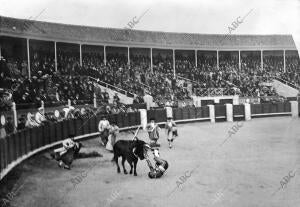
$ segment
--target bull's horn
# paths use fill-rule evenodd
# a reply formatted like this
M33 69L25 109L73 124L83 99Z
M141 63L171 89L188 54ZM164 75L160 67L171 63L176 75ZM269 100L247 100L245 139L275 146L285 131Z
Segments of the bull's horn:
M144 144L144 147L151 149L152 149L150 145L148 144Z

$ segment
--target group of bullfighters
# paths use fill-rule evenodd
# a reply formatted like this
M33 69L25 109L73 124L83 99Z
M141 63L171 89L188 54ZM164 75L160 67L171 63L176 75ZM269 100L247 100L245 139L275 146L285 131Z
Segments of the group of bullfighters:
M150 118L150 122L146 127L149 137L149 144L145 143L143 147L143 157L146 161L150 170L148 174L149 178L160 178L164 174L168 167L168 162L160 157L159 150L160 145L159 141L161 128L159 126L156 122L154 118ZM74 136L70 136L70 137L62 142L62 147L54 150L51 154L52 158L58 161L58 166L66 169L70 169L71 164L78 154L82 144L75 141ZM108 151L114 152L114 147L119 129L116 123L109 123L109 122L104 115L100 121L98 127L100 138L100 144L104 146ZM178 135L176 123L172 119L172 117L168 117L165 126L167 137L168 144L170 149L173 147L173 141ZM152 163L148 152L152 151L153 156L154 166ZM133 139L137 139L138 128ZM135 148L129 150L133 152L133 155L135 155ZM124 166L124 161L122 160L123 168Z

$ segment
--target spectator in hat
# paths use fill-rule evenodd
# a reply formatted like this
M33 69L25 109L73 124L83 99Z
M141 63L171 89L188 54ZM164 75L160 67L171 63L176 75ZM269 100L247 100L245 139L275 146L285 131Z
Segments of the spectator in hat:
M111 110L111 113L113 114L117 114L121 111L120 110L117 106L113 106Z
M117 93L116 92L113 98L114 102L114 103L118 105L120 103L120 99Z
M46 119L43 112L43 107L39 107L38 110L38 111L35 116L36 123L37 122L40 126L44 121L45 123Z
M73 116L72 112L76 109L72 106L67 105L64 109L63 107L64 114L64 118L67 118L65 119L70 118L74 118L71 116Z
M126 111L128 113L134 112L134 111L131 106L129 106Z
M7 134L9 134L13 133L15 128L14 125L13 121L11 117L8 117L5 125L5 129Z
M39 126L37 122L33 119L33 115L29 112L27 115L27 119L25 125L27 127L31 128Z
M25 127L25 122L26 124L25 119L23 114L21 117L21 118L18 119L18 125L17 129L19 130L23 130Z
M104 97L104 101L105 103L109 103L109 95L107 91L105 90L103 95Z
M104 114L108 115L113 113L112 112L112 111L109 105L108 104L105 108Z
M6 136L6 133L5 126L1 124L3 123L0 123L0 139L3 138L7 137ZM5 124L4 122L3 124Z

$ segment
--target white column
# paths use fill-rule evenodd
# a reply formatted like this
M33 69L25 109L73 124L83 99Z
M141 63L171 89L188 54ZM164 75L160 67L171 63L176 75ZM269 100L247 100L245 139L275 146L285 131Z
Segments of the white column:
M145 131L147 124L147 110L145 109L139 109L140 115L141 125Z
M233 105L231 104L226 104L226 120L229 122L233 122Z
M13 117L14 121L14 126L16 130L17 128L18 122L17 118L17 114L16 105L14 101L12 104Z
M193 98L193 104L196 106L194 107L198 107L198 97L196 96L191 96L192 100Z
M60 101L59 95L57 91L56 93L56 100L59 101Z
M106 46L104 44L104 64L106 65L107 64L106 53Z
M31 74L30 63L30 54L29 43L29 39L27 39L27 57L28 71L28 77L31 78Z
M42 115L45 115L45 106L44 101L41 101Z
M128 46L128 65L130 65L130 48Z
M209 114L211 123L215 123L215 109L214 105L208 105L209 109Z
M285 73L286 71L286 50L283 50L283 58L284 68L283 69Z
M219 69L219 50L217 50L217 69Z
M251 107L249 103L245 103L244 106L244 108L245 112L244 110L245 117L246 122L247 121L251 120Z
M173 49L173 66L174 76L175 79L176 75L176 70L175 65L176 67L175 60L175 49Z
M201 103L202 105L201 100L203 98L199 97L197 99L197 107L201 107L202 106Z
M94 108L97 108L97 103L96 94L94 92L93 97L93 102Z
M82 44L79 44L80 52L80 66L82 66Z
M54 48L55 56L54 58L55 62L55 71L57 71L57 43L55 40L54 44Z
M195 65L197 68L197 50L195 50Z
M263 72L263 50L261 50L261 69Z
M296 101L290 101L291 107L291 113L293 118L298 118L299 116L298 102Z
M165 107L166 109L166 117L173 117L173 114L172 107Z
M239 71L241 71L241 51L239 49L238 53L239 67Z
M239 96L238 95L234 95L233 98L233 105L239 105Z
M150 49L150 65L151 73L153 73L153 52L151 47Z

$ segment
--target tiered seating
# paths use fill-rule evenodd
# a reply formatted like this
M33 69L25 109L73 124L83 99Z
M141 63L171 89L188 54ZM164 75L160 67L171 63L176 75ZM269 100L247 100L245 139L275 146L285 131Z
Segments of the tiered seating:
M285 80L286 80L291 83L299 87L300 87L300 61L298 56L289 56L291 57L286 57L286 72L282 73L281 73L280 77Z
M153 74L150 69L150 58L142 55L133 55L131 64L127 66L127 56L120 54L108 54L107 65L104 65L102 57L96 53L85 53L83 60L83 67L79 63L78 53L70 51L59 51L58 56L58 71L54 72L54 64L53 59L46 54L34 54L31 62L32 76L30 80L23 76L21 71L26 69L26 61L22 60L1 60L2 81L5 87L14 88L13 99L18 103L37 103L42 100L46 102L65 101L68 99L77 100L92 100L94 91L92 84L87 81L86 77L90 76L143 97L146 90L153 96L155 101L160 105L167 101L183 100L189 98L192 94L184 87L176 82L173 76L173 68L172 60L170 56L163 57L158 55L153 58ZM267 86L262 84L266 79L271 78L275 75L291 80L295 83L299 83L299 76L297 72L299 67L299 59L291 58L286 59L287 71L285 74L281 68L282 61L280 56L268 56L264 57L264 70L261 71L259 59L256 57L242 58L241 69L239 72L237 59L232 57L228 59L224 58L220 60L220 66L218 70L214 56L207 57L203 56L198 57L198 64L196 68L193 59L181 56L176 61L176 73L191 80L193 84L193 91L195 95L209 95L203 92L208 89L222 91L223 95L260 96L270 96L277 95L273 89Z
M275 56L269 55L271 56L265 56L263 62L264 60L264 71L274 73L279 73L283 72L283 67L284 69L283 62L283 57L281 56Z

